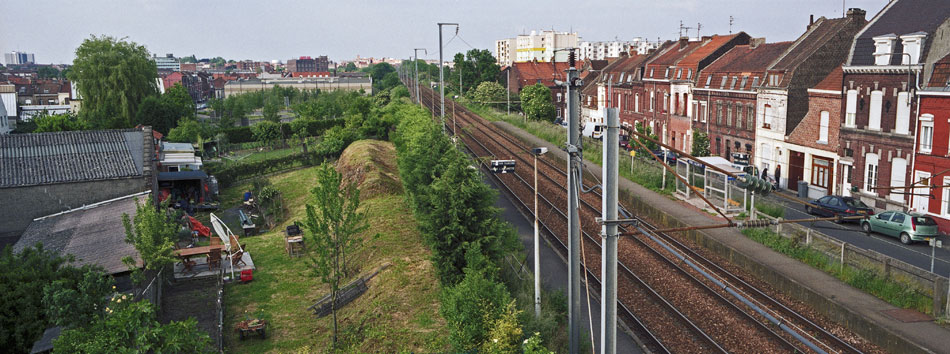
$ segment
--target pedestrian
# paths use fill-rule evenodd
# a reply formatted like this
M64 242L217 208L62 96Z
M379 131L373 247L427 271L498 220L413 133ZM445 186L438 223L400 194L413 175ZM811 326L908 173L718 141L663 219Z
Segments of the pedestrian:
M781 173L781 165L777 165L775 171L774 175L775 177L775 189L779 189Z
M768 176L768 166L765 166L761 173L761 179L766 180Z

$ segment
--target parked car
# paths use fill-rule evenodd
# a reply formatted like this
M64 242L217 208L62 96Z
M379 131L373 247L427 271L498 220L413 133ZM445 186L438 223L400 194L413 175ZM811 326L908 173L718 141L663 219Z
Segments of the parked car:
M677 155L673 152L669 150L657 149L650 152L661 160L666 156L666 163L672 166L675 165L677 159Z
M898 237L901 243L905 244L909 244L916 241L926 241L938 235L938 227L936 221L931 217L915 213L907 213L895 211L887 211L870 218L861 221L862 229L867 233L875 232L894 237Z
M826 196L821 198L808 202L814 206L806 206L806 213L827 217L834 217L839 215L843 217L862 215L874 215L874 210L858 199L852 197L836 196ZM842 220L845 221L858 221L856 220Z
M628 151L632 149L632 147L630 143L630 137L626 135L620 135L619 138L619 147L627 151Z

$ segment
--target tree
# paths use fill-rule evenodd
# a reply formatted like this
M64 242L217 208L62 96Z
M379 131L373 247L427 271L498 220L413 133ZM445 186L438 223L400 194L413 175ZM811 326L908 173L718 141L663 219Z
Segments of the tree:
M651 127L645 126L640 122L635 122L635 130L639 133L647 136L654 140L658 140L657 136L653 133ZM652 141L634 136L633 138L641 142L645 145L648 150L652 151L657 149L660 147ZM643 151L639 144L634 142L633 145L639 151L646 153L648 151Z
M691 154L698 157L701 156L709 156L710 152L710 142L706 133L701 131L697 129L693 129L693 137L691 149Z
M493 326L511 300L510 295L504 284L494 280L496 270L489 264L474 260L482 257L477 246L467 249L466 255L473 260L469 266L464 269L464 277L457 285L445 287L441 295L441 301L440 312L446 321L449 332L450 340L455 350L463 352L473 352L485 345Z
M488 104L493 107L497 107L501 104L497 102L505 100L505 88L499 83L491 81L486 81L479 84L473 95L475 101L484 104Z
M180 83L176 83L161 96L162 101L165 103L174 114L176 123L181 118L195 118L195 104L191 96L186 89Z
M547 121L554 121L555 117L555 107L552 102L550 89L539 83L534 85L528 86L522 89L520 96L523 110L528 119Z
M173 128L178 124L178 118L177 113L159 97L151 96L145 99L140 106L134 123L138 124L151 126L154 130L162 133L168 135Z
M275 123L271 121L262 121L252 127L252 132L254 137L257 141L269 144L280 139L282 135L281 131L281 127L279 123Z
M110 276L106 275L102 268L86 265L75 271L76 276L61 278L45 286L43 290L43 302L50 324L67 328L81 327L91 319L98 318L104 315L108 297L115 290L114 281Z
M140 283L143 279L140 269L150 272L156 272L176 262L176 258L173 254L174 248L174 236L177 235L178 228L177 224L169 219L165 212L167 205L163 205L161 209L157 208L151 195L141 205L136 198L136 214L131 220L128 214L122 214L122 220L125 228L126 236L125 241L133 246L139 254L142 261L140 268L132 257L126 257L122 259L132 272L132 279Z
M74 115L69 113L51 115L46 112L42 112L44 113L32 119L36 126L34 132L38 133L43 132L74 131L86 129L84 123Z
M52 66L40 66L37 70L37 75L41 78L60 78L60 71Z
M347 63L344 69L345 72L354 72L358 70L356 66L353 62L348 62L350 63Z
M168 140L174 142L183 142L196 143L201 136L211 137L211 135L208 128L204 126L195 119L183 119L178 122L178 126L170 130L168 134Z
M146 97L158 95L156 80L157 69L145 47L134 43L104 35L99 37L93 36L85 40L77 49L72 69L69 73L69 78L76 86L83 98L81 116L92 129L124 128L131 127L139 106Z
M63 330L61 334L53 343L55 353L190 353L209 352L210 339L208 335L197 327L197 321L193 318L183 321L176 321L164 325L158 322L155 306L147 301L134 302L125 295L116 295L111 299L102 317L90 319L85 326Z
M461 70L463 88L469 88L476 87L484 82L492 81L496 81L500 72L500 68L495 57L491 51L485 50L472 49L464 54L458 53L454 56L455 67L452 71ZM457 87L459 76L457 72L447 78L456 83L455 87Z
M329 163L324 163L317 169L317 186L310 191L315 204L306 204L306 218L303 225L310 244L314 245L310 260L313 271L321 280L331 288L330 299L333 318L333 343L337 343L337 319L335 306L342 281L345 279L347 266L346 253L352 253L362 242L355 236L369 228L365 214L357 211L360 203L359 191L354 183L344 184L341 176Z
M511 354L520 353L521 343L523 336L523 331L517 317L523 312L516 308L516 300L511 300L507 304L503 311L490 323L488 334L481 346L481 352L486 353L509 353Z
M266 121L276 123L280 123L280 115L279 117L280 106L271 102L267 102L269 103L265 104L262 110L263 118Z

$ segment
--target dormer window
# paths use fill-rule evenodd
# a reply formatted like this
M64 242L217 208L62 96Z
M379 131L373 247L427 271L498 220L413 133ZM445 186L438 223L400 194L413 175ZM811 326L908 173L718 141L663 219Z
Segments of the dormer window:
M915 32L917 33L906 34L901 36L903 47L903 53L908 55L902 55L902 65L913 65L919 63L923 42L927 35L925 32Z
M727 76L723 76L721 81L720 88L721 89L725 88L726 82L728 78Z
M873 37L875 44L875 50L874 54L875 60L875 65L887 65L890 63L893 46L897 38L895 34L891 33L875 37Z
M666 68L665 75L664 73L664 78L668 78L669 76L669 74L670 68Z
M710 84L712 79L712 75L708 75L710 76L707 76L707 79L705 84L705 88L708 88Z

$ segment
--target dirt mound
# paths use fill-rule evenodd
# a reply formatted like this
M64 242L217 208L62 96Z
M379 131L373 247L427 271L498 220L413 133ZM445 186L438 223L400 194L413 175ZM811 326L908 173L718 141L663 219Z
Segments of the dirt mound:
M337 171L342 175L344 183L356 183L360 191L360 199L364 200L373 198L380 195L402 193L402 186L399 178L394 145L389 142L374 140L361 140L351 144L344 150L339 159L336 166Z

